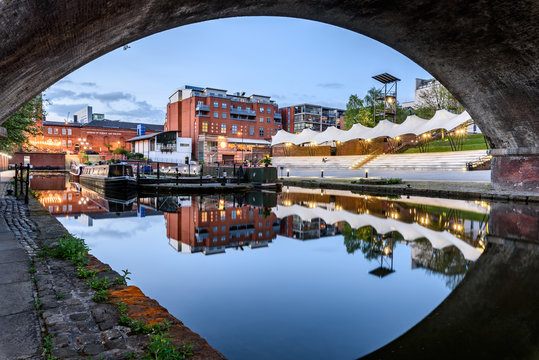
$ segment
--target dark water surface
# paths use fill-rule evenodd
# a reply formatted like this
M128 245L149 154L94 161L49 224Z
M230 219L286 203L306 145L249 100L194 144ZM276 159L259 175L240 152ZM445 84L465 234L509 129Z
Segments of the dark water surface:
M327 191L290 188L278 195L262 193L232 196L150 198L118 202L109 201L90 191L58 181L58 189L41 191L41 201L70 232L85 239L94 255L117 271L128 269L132 273L129 283L139 287L230 359L353 359L366 354L393 340L419 322L445 299L483 252L490 204L482 202L421 198L417 197L392 199L364 196L342 191Z

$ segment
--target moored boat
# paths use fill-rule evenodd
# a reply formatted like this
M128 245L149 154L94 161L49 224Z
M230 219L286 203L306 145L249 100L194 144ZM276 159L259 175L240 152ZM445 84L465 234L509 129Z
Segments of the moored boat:
M131 165L125 164L111 164L107 165L97 165L85 166L81 168L79 178L80 184L97 192L105 196L116 195L128 195L136 192L136 181L133 175L133 169Z

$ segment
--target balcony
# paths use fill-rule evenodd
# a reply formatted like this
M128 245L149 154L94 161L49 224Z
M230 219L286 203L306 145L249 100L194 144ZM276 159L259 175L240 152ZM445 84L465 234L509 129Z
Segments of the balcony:
M275 111L274 118L277 119L281 120L282 118L281 114L276 112Z
M209 114L205 114L200 112L198 112L194 115L197 117L209 117Z
M197 104L195 110L198 111L208 111L208 112L210 111L210 107L209 105L201 104Z
M247 121L251 122L255 122L257 120L255 119L241 118L238 116L232 116L231 114L230 119L232 120Z
M256 111L243 109L233 108L231 108L230 111L231 114L243 115L250 116L255 116L257 115Z

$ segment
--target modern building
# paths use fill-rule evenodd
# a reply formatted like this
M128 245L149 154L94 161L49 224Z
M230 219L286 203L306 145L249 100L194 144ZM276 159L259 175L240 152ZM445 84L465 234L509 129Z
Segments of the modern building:
M30 138L30 144L34 146L36 151L49 152L65 152L94 151L98 153L108 152L118 148L128 148L127 140L136 136L138 123L127 122L103 119L105 120L93 120L87 123L73 122L67 122L45 121L41 122L41 134ZM145 124L146 134L155 133L163 131L163 125Z
M182 164L191 164L192 146L191 138L185 138L179 137L179 131L168 131L151 134L147 134L139 132L139 136L129 139L128 141L131 145L131 151L135 153L140 153L144 155L144 157L152 161L159 162Z
M438 88L442 86L439 81L433 78L431 79L423 79L415 78L415 84L414 101L409 101L401 103L401 107L406 109L409 108L414 108L421 107L422 103L422 94L429 91L434 88Z
M93 120L93 115L92 108L91 106L87 106L75 112L73 116L73 122L75 123L86 124Z
M345 110L325 107L324 106L307 104L300 104L302 105L297 105L281 108L282 124L283 129L292 133L297 133L307 128L316 131L325 131L330 125L339 128L344 121L344 116Z
M235 161L250 160L254 162L261 159L265 153L270 153L271 136L275 135L281 128L281 115L278 110L278 106L269 96L257 95L245 96L245 93L228 94L226 90L211 88L204 88L186 85L172 94L167 105L167 118L164 131L177 131L179 137L192 139L192 158L207 163L224 162L229 163Z

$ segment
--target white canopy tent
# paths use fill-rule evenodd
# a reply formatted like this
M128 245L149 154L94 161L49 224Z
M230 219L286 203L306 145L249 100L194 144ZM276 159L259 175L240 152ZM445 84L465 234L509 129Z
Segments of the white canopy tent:
M386 120L382 120L373 128L366 127L360 124L354 124L351 129L346 131L338 129L335 127L328 127L324 132L316 132L309 129L304 129L301 133L297 134L290 133L283 130L278 131L276 135L272 137L272 146L287 143L298 145L309 143L321 144L336 141L344 142L355 139L374 139L380 137L388 137L393 138L408 134L420 135L434 130L441 129L450 131L461 125L465 124L473 120L467 112L456 115L444 110L438 110L430 120L426 120L414 115L409 115L402 124L395 124Z

